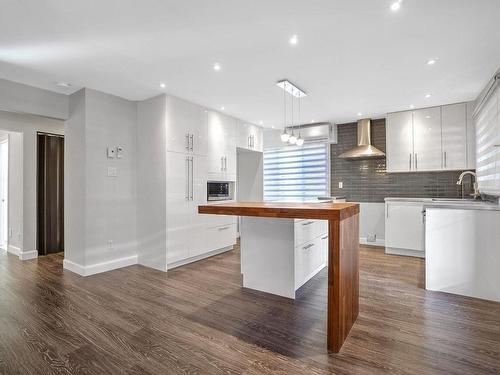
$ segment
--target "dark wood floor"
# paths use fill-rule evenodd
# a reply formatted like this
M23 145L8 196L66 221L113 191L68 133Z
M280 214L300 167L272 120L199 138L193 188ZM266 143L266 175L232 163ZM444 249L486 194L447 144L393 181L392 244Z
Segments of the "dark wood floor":
M326 350L326 270L302 287L298 300L294 301L240 288L239 251L234 251L164 273L139 266L133 266L103 274L83 278L62 269L62 255L52 255L23 263L16 257L0 252L0 373L11 374L119 374L234 373L257 374L273 373L288 374L375 374L382 373L405 374L469 374L500 373L500 304L423 290L423 260L386 255L379 249L362 247L360 257L360 314L340 354L328 354Z

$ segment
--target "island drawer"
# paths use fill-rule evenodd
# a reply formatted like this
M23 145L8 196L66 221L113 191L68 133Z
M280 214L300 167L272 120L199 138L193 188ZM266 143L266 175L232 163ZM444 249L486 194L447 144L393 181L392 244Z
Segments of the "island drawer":
M294 224L295 246L299 246L316 238L322 235L327 234L328 230L328 222L325 220L296 220Z

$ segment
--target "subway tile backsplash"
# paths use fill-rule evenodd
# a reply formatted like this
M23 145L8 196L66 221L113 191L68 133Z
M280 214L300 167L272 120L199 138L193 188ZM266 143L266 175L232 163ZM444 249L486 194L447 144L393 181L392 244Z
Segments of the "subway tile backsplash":
M385 197L441 197L460 198L462 194L462 188L456 184L461 171L402 173L386 173L386 158L377 159L353 160L340 159L338 155L357 145L357 123L352 123L338 125L338 144L331 144L331 194L335 196L345 195L349 201L368 202L383 202ZM385 152L386 146L385 119L372 120L372 144ZM469 195L471 191L470 175L464 179L464 194ZM338 188L339 182L343 182L343 189Z

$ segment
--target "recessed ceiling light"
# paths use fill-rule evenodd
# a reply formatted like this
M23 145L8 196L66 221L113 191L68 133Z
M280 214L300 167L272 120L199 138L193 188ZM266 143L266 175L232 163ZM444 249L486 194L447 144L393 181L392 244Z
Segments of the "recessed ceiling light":
M412 103L409 107L410 109L414 109L415 107Z
M276 127L273 125L270 127L273 129Z
M263 125L263 121L259 121L259 125Z
M401 6L401 0L400 0L393 2L390 7L391 11L395 12L399 10Z
M429 98L433 95L429 93L425 95L425 98Z
M56 82L56 86L60 87L64 87L67 88L73 86L69 83L65 82Z
M289 42L292 45L296 45L298 42L298 36L295 34L290 37Z
M162 82L161 81L160 86L161 88L165 88L166 86L166 84Z
M225 107L223 106L220 107L221 110L225 110Z
M360 112L357 113L358 116L362 116L363 114Z
M213 69L216 71L220 71L221 69L221 68L220 64L216 62L215 64L214 62Z
M310 122L310 123L314 123L315 121L313 118Z
M440 59L436 58L431 58L433 59L429 59L427 62L427 65L433 66L432 65L436 64L436 62Z

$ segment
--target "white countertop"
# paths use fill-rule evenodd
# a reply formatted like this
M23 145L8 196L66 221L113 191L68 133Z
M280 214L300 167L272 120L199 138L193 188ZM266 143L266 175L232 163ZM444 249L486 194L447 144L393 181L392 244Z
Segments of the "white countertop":
M443 198L418 198L396 197L389 197L385 198L385 202L419 202L424 204L424 209L444 209L477 210L487 210L500 211L500 205L493 203L477 200L468 199L462 200L463 199Z

